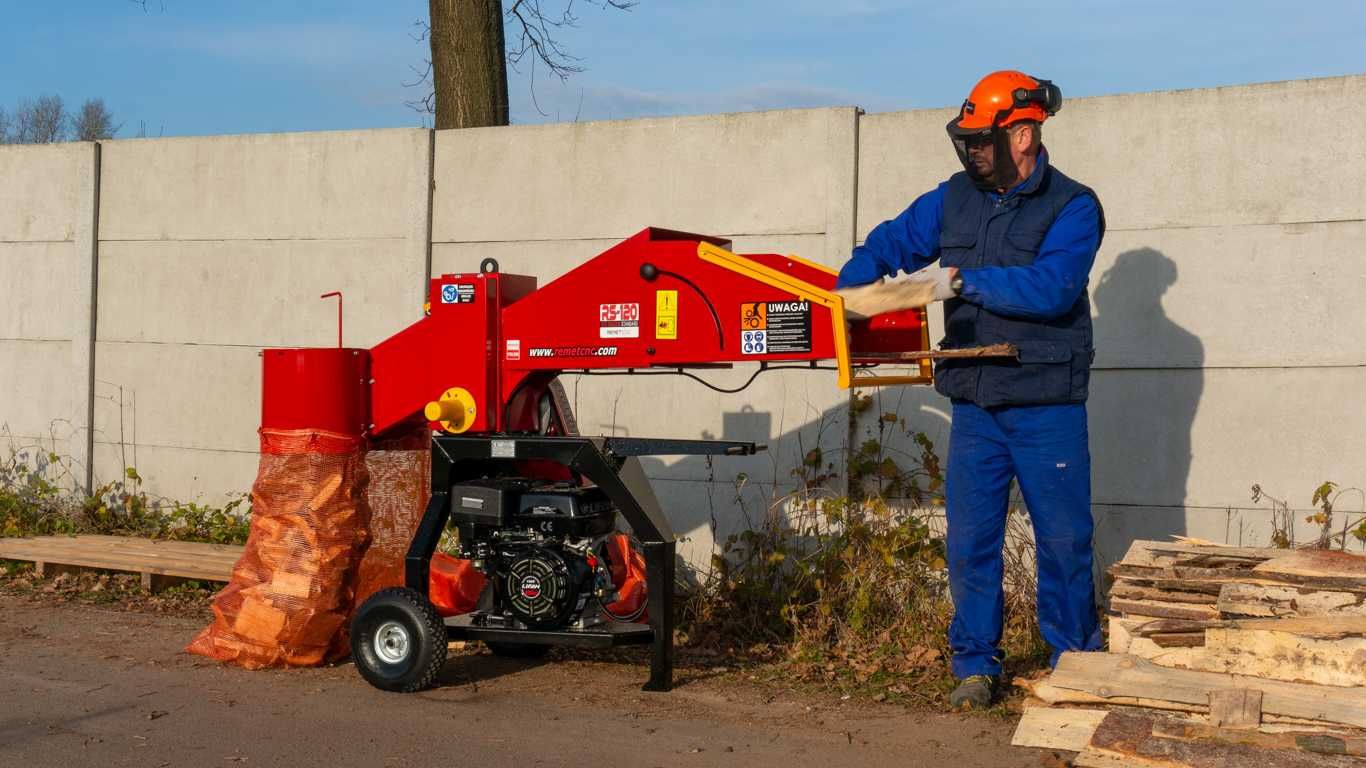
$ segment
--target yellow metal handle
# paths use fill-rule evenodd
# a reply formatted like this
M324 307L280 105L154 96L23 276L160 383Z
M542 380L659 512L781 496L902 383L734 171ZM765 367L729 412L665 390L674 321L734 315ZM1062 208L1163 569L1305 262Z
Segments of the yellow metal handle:
M424 416L428 421L439 422L445 431L458 434L468 430L473 425L478 410L473 397L465 388L455 387L445 391L440 399L427 403L424 409Z

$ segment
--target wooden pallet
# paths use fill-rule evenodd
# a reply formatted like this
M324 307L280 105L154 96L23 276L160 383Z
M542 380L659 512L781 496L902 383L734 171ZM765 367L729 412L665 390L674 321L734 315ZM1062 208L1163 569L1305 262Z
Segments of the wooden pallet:
M33 562L40 577L87 569L105 570L140 574L143 586L152 592L185 580L228 582L233 567L243 551L243 546L154 540L131 537L92 535L0 538L0 559Z

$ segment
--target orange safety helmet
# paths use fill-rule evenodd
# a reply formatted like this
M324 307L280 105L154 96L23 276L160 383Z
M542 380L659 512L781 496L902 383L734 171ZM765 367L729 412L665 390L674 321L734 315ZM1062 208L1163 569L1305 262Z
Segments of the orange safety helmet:
M1014 181L1017 174L1010 158L1005 128L1020 121L1031 120L1041 123L1058 111L1062 104L1061 90L1049 80L1033 77L1013 69L990 73L978 82L962 105L959 114L947 124L946 129L966 171L981 188L993 188L1006 186ZM968 146L989 142L995 146L995 171L984 175L969 158Z

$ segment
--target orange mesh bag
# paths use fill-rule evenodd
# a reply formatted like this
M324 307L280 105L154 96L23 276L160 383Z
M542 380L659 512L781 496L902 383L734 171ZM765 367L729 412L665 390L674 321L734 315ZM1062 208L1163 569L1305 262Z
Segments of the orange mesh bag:
M352 606L357 568L367 540L368 511L363 494L367 473L362 438L315 430L262 430L258 476L252 490L252 521L246 549L234 568L229 584L213 598L214 621L193 639L186 651L251 669L284 666L309 666L343 658L348 654L346 622Z
M373 446L364 459L370 480L365 495L370 512L369 525L370 540L359 567L354 605L358 607L372 594L382 589L405 585L404 561L412 539L424 513L430 496L430 456L429 437L424 433Z
M371 447L365 459L369 476L366 497L370 510L370 543L360 563L354 606L358 608L370 596L381 589L405 585L405 558L430 497L430 437L425 431ZM433 555L430 566L429 597L441 616L461 615L475 610L486 579L466 561L438 552Z

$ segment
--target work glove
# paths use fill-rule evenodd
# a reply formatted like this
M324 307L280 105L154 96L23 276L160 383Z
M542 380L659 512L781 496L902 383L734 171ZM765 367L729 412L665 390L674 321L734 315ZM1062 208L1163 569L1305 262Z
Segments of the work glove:
M936 301L943 301L956 297L951 284L955 272L954 268L931 265L909 275L907 280L932 286L932 299Z

